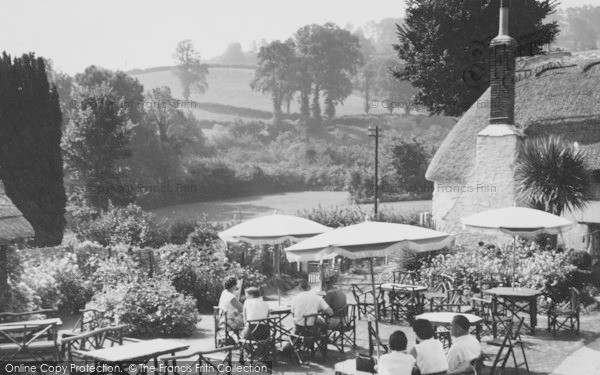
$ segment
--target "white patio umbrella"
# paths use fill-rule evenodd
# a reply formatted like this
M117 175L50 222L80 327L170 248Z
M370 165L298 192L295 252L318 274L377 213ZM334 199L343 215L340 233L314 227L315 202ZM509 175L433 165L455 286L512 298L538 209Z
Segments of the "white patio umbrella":
M373 295L376 296L373 266L373 257L382 257L396 251L406 249L421 252L439 250L454 243L454 237L442 232L420 227L402 224L366 221L362 223L339 228L313 237L285 249L288 260L293 261L299 261L329 259L339 255L352 259L360 259L369 258L370 264ZM378 306L375 302L375 324L377 336L379 335L378 316ZM377 352L379 357L379 346L377 342Z
M315 222L311 220L295 216L279 214L272 214L251 219L239 224L217 234L224 242L242 242L254 245L275 245L275 252L274 256L277 261L276 265L277 269L278 278L280 278L279 255L279 245L287 241L294 243L298 242L324 232L332 230L331 228ZM277 287L279 303L280 301L280 291Z
M512 283L514 288L516 264L516 248L517 236L531 238L541 234L559 234L571 229L574 223L566 219L540 210L523 207L503 207L505 208L494 209L471 215L461 219L463 226L466 228L489 234L495 234L502 233L514 236L513 261L513 268Z

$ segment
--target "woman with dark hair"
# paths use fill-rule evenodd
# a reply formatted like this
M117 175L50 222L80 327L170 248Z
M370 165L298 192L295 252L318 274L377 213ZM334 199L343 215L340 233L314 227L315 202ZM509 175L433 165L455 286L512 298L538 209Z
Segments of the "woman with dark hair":
M416 364L422 375L441 375L446 374L448 370L448 366L443 346L441 342L434 338L434 329L430 321L423 319L418 319L413 322L412 326L417 338L417 342L410 352L416 359Z
M242 318L243 305L238 299L234 292L238 290L237 282L237 278L233 276L228 276L223 282L224 289L220 297L218 306L223 317L226 316L228 325L235 330L240 330L244 327L243 316Z

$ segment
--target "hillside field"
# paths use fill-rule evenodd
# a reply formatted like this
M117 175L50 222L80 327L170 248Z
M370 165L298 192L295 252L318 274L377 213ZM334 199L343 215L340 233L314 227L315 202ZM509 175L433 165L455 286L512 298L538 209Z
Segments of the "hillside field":
M249 86L255 71L251 69L229 68L209 68L208 82L209 88L205 94L192 93L189 101L201 104L214 103L272 113L272 103L269 95L258 92L252 91ZM182 98L182 87L178 79L171 70L158 71L131 75L142 83L146 91L159 87L166 86L171 87L172 95L176 98ZM364 98L357 95L350 95L343 104L337 107L337 116L364 115ZM199 120L231 121L245 116L238 116L213 110L209 111L197 108L190 108ZM372 108L370 114L387 114L387 110L378 104L377 108ZM291 113L300 111L298 104L295 100L291 106ZM395 111L396 114L403 111Z

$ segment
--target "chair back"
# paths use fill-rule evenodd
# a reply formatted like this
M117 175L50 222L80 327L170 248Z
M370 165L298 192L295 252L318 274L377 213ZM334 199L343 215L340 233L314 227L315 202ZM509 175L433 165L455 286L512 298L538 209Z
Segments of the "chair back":
M580 304L581 306L580 299L580 293L577 288L573 287L569 287L570 293L570 308L571 310L576 311L580 309Z
M416 276L415 272L411 271L401 270L397 270L392 272L393 278L393 283L398 284L406 284L415 285L416 283Z
M277 329L276 318L265 318L267 319L250 320L246 322L252 329L249 333L247 340L254 341L274 341L276 337ZM261 339L260 335L266 333L266 337L262 338Z
M355 283L351 284L353 297L354 297L357 303L366 304L372 304L375 300L379 301L383 295L380 288L381 284L379 283L375 284L377 298L374 294L372 288L372 284L368 283Z
M73 327L73 332L78 331L82 333L85 332L90 332L95 330L99 328L103 328L109 326L113 323L112 319L106 316L106 311L93 308L88 308L79 310L81 315L74 328Z
M61 357L65 360L71 360L80 356L77 352L102 349L108 347L118 346L123 345L123 335L127 327L125 324L113 327L106 327L100 328L74 336L67 336L62 338L61 343Z

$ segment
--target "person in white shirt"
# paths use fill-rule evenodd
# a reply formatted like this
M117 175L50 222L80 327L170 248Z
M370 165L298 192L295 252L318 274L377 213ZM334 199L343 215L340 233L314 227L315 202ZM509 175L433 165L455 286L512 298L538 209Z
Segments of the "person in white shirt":
M448 367L442 343L438 340L434 338L434 329L430 321L423 319L418 319L413 322L412 326L417 338L417 344L411 349L410 353L416 360L416 364L422 375L442 375L447 373Z
M234 292L238 290L237 281L236 277L230 276L225 279L223 283L224 289L220 297L218 306L222 313L222 317L226 316L228 325L234 330L241 330L243 327L243 319L241 313L243 310L243 305L238 299Z
M297 333L302 335L302 327L307 326L313 326L316 324L320 324L323 322L315 318L305 320L306 316L318 314L320 311L328 315L333 315L333 311L322 297L310 291L310 286L307 279L302 279L299 286L301 292L293 300L291 309Z
M269 315L269 305L261 298L259 289L255 287L251 287L245 290L246 298L243 307L243 316L245 324L241 337L243 338L255 340L261 340L266 339L269 335L269 328L268 324L259 324L258 321L268 319Z
M482 352L481 344L475 337L469 334L470 322L464 315L457 315L453 317L451 329L452 345L447 354L447 359L449 370L449 374L456 374L470 371L474 371L470 363L473 360L478 358Z
M382 355L378 360L377 371L379 375L411 375L415 364L415 358L412 356L404 352L407 346L407 336L401 331L394 331L389 338L389 345L390 353Z

